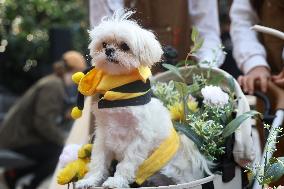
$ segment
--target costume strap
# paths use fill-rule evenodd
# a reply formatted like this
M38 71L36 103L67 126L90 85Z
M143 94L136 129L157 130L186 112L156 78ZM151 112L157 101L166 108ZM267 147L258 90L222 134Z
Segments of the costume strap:
M136 180L135 178L136 183L140 185L151 176L161 169L173 158L177 151L179 147L180 141L179 136L175 130L176 129L172 128L170 136L160 144L160 145L149 157L149 158L144 161L139 167L136 173Z

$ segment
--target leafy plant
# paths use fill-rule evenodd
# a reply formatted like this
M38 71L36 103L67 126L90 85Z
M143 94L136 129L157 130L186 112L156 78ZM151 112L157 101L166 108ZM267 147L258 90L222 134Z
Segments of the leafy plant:
M153 87L155 95L159 97L169 109L172 115L173 122L176 129L181 132L194 141L199 149L208 159L215 160L226 151L224 145L226 139L231 136L238 127L247 119L254 116L260 116L259 112L253 111L247 112L235 118L233 116L237 102L234 98L235 84L234 79L221 74L212 76L212 69L208 67L207 71L199 74L193 74L192 71L199 67L198 63L193 61L188 61L189 56L195 56L196 52L200 49L204 41L200 37L196 28L193 28L191 36L191 40L193 41L193 46L189 52L185 61L181 62L176 66L165 64L163 66L177 76L182 81L170 81L172 90L174 93L178 93L178 98L175 98L176 102L167 103L168 100L163 98L167 95L158 93L165 90L155 90L155 86ZM181 73L178 66L187 66L192 63L193 65L188 73ZM223 81L227 81L228 85L227 88L221 89ZM192 77L192 83L186 83L186 78ZM204 96L206 91L216 93L212 96L211 94ZM189 104L198 104L198 107L191 108ZM158 84L161 87L167 88L167 84Z
M197 146L200 150L208 159L215 160L224 153L224 143L227 137L230 137L235 130L247 119L251 117L260 115L258 112L254 111L247 112L234 119L233 114L235 111L236 102L234 99L233 91L228 91L228 100L225 105L211 104L207 104L201 91L208 86L211 86L212 81L205 76L209 75L199 74L192 74L193 82L189 85L183 82L173 81L166 83L157 82L153 87L154 95L158 97L170 111L172 115L174 125L177 130L181 132L194 141ZM218 89L219 83L215 83ZM196 107L192 107L192 104L196 104ZM221 79L217 80L221 82Z
M198 31L196 27L194 27L192 28L191 39L193 43L193 46L190 50L186 59L187 60L189 56L193 56L202 46L204 42L204 40L202 37L201 39Z
M54 28L66 28L72 35L72 41L73 49L83 52L87 49L88 37L87 32L88 22L86 1L74 0L63 0L59 1L55 0L28 0L24 1L10 0L2 0L0 3L0 59L1 63L0 68L0 79L1 83L11 90L18 92L22 92L26 88L34 81L51 70L50 49L50 40L49 31Z
M201 38L199 33L196 27L193 27L192 29L191 38L193 45L190 50L188 54L187 55L185 60L179 62L176 66L169 64L162 64L163 67L171 71L176 75L184 82L185 82L184 76L179 72L178 67L182 66L186 66L193 65L198 66L197 62L193 60L188 60L190 56L191 57L196 57L196 52L202 47L204 40L205 39Z
M269 130L269 135L264 151L264 162L260 163L252 164L254 165L247 166L247 171L251 173L256 179L260 185L264 186L265 185L269 185L269 184L278 180L284 175L284 157L272 157L272 154L276 151L276 147L275 147L278 142L278 138L282 136L278 133L282 133L283 129L284 128L274 128L276 127L271 128L270 126L265 124L264 127Z

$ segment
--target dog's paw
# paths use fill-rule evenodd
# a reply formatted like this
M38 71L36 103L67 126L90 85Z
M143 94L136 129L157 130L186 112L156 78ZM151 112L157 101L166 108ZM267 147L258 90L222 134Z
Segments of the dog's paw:
M79 180L76 184L76 189L87 189L87 188L99 186L99 181L94 178L87 178L85 179Z
M105 188L129 188L129 184L127 180L121 177L109 177L103 184L102 186Z

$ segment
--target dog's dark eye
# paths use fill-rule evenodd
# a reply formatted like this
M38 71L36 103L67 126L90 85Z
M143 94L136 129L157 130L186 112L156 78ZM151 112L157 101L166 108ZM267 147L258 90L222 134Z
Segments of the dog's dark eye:
M130 49L128 45L126 43L122 43L120 46L120 48L124 51L128 51Z
M107 44L108 43L104 42L102 44L103 48L106 48Z

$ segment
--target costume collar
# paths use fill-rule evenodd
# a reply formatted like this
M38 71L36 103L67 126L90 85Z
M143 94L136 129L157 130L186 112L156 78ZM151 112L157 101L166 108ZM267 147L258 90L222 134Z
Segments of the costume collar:
M141 80L142 80L145 84L147 80L151 75L151 71L149 67L145 66L139 66L137 70Z
M140 68L135 69L132 73L128 74L120 75L110 75L105 73L101 70L94 68L87 73L87 74L83 76L79 83L78 89L83 95L88 96L94 95L96 93L101 93L103 94L108 91L114 88L116 88L135 81L140 80L146 83L148 78L151 76L151 72L149 67L143 66L138 67Z

